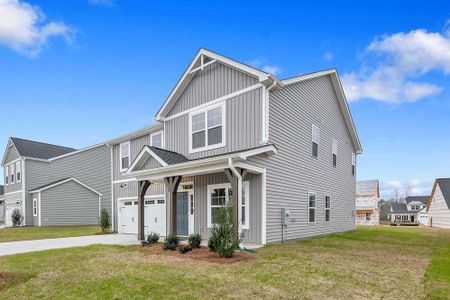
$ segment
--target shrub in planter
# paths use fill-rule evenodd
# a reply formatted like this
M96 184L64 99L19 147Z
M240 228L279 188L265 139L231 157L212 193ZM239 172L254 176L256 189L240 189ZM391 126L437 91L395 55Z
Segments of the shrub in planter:
M227 206L219 209L215 218L213 227L211 231L210 243L208 244L209 248L218 253L222 257L233 257L235 250L239 249L239 244L242 238L240 236L237 240L234 236L235 229L233 224L232 215L232 211L231 207Z
M16 208L16 209L13 210L11 217L12 222L13 226L14 227L21 226L23 223L24 218L20 210Z
M188 252L192 251L192 247L188 245L183 245L185 246L180 246L179 248L179 252L182 254L184 254Z
M202 239L200 234L191 234L188 239L188 242L191 247L195 249L198 248L200 248L201 241Z
M152 232L148 235L147 240L148 244L155 244L159 242L160 235L158 233Z
M166 250L172 250L172 251L176 249L176 248L179 243L179 237L175 234L170 234L166 237L165 242L163 245L163 249Z
M99 220L99 222L102 232L110 232L111 230L111 220L109 215L106 209L102 209L101 212Z
M208 241L208 247L210 251L215 251L215 241L213 240L213 236L211 235L210 239Z

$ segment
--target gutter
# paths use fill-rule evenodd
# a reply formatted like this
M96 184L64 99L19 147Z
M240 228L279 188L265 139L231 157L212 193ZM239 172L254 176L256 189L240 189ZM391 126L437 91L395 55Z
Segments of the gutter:
M237 212L238 210L238 217L241 213L242 214L240 209L242 205L242 190L243 182L241 174L238 172L234 165L233 160L232 158L229 158L228 161L229 168L238 179L238 189L237 193L238 197L238 207ZM238 218L238 237L240 237L242 233L242 226L240 221ZM243 250L244 248L241 242L238 246Z

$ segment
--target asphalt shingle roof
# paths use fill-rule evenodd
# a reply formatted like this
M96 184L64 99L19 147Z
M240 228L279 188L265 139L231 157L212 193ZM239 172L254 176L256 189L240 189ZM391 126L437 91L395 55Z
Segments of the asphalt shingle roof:
M13 142L20 156L27 157L45 159L49 159L76 151L77 149L55 145L34 141L17 138L12 137L11 139Z
M407 205L404 203L393 203L391 206L391 212L394 213L416 213L419 211L411 211L407 209Z
M409 202L417 201L421 202L426 205L427 205L429 197L430 196L409 196L405 198L407 204L411 203Z
M165 162L169 165L171 165L186 162L190 160L181 154L171 151L159 148L158 147L148 146L153 152Z
M447 206L450 210L450 178L439 178L438 177L437 182L445 200L447 204Z

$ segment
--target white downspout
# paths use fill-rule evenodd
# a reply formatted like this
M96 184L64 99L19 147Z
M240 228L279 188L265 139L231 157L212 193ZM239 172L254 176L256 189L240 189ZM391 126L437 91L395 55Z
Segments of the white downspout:
M242 209L241 211L242 203L242 177L241 175L234 166L232 158L229 158L229 167L230 169L238 179L238 189L237 193L238 197L238 236L240 237L242 233L242 226L241 222L242 218ZM242 246L240 243L240 248L242 248Z

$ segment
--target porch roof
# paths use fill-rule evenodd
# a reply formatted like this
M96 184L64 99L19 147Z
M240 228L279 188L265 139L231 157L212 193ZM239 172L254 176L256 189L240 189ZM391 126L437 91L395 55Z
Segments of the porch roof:
M229 168L230 158L233 162L234 166L244 168L251 172L258 173L262 172L260 168L252 166L243 162L249 157L262 154L271 155L278 153L275 145L271 144L249 149L225 153L220 155L210 156L203 158L189 159L178 153L158 148L156 152L154 147L145 146L133 162L125 175L129 177L134 177L138 180L149 180L155 182L162 182L166 177L177 176L191 176L195 175L213 173ZM140 169L151 156L159 162L161 166L144 170ZM168 157L173 158L173 160L169 160Z

